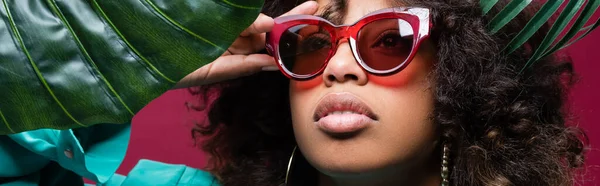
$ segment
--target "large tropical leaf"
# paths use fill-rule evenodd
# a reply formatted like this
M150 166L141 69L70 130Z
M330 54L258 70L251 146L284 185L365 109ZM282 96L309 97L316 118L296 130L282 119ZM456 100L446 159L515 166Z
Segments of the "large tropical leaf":
M43 128L63 129L80 127L103 123L119 124L129 122L134 114L152 100L168 90L185 75L219 57L234 40L238 34L255 20L263 4L263 0L0 0L0 135Z
M569 0L565 2L565 0L547 0L519 34L515 36L505 49L510 54L525 43L545 24L546 24L553 15L558 14L557 19L553 22L550 30L538 48L534 48L534 54L523 68L522 71L540 59L549 55L579 40L584 37L600 25L600 20L593 21L589 26L585 26L590 19L600 6L600 0ZM492 20L488 26L490 32L494 34L502 28L526 8L532 4L533 0L511 0ZM479 0L484 14L487 14L492 8L498 4L498 0ZM564 7L560 14L557 13L562 5ZM571 27L568 27L569 23L573 23ZM564 32L562 39L559 36Z

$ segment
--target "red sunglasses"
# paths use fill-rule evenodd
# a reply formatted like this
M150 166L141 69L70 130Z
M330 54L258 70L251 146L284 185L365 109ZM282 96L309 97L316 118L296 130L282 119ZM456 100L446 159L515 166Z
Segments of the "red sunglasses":
M370 13L352 25L336 25L320 17L307 15L294 15L275 18L275 25L271 33L267 33L266 46L267 51L274 56L280 69L287 77L299 80L306 80L314 77L323 72L328 62L334 54L341 40L348 39L353 55L362 68L373 74L380 75L389 75L400 71L408 65L415 55L422 41L429 36L431 23L429 16L429 9L423 8L389 8Z

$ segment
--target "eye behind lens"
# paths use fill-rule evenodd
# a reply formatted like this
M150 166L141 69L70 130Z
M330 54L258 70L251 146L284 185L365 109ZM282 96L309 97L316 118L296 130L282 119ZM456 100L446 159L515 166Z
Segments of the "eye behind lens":
M315 73L322 68L328 56L331 47L330 34L325 30L316 25L303 24L292 27L286 30L286 32L281 36L279 45L280 45L279 53L285 69L294 74L299 75L310 75Z
M396 68L405 62L412 52L414 36L412 27L407 21L395 18L393 19L383 19L375 21L365 25L359 32L357 43L357 48L359 56L363 63L374 70L383 71L387 71Z

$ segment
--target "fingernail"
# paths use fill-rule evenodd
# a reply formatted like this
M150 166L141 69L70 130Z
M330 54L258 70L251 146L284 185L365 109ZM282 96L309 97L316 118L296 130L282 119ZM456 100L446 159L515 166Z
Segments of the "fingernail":
M262 70L263 71L277 71L280 69L276 66L265 66L267 67L263 67Z

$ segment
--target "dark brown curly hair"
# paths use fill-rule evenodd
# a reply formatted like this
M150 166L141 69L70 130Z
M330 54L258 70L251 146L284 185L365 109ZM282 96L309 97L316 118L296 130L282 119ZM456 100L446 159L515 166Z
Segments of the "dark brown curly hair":
M439 127L441 139L451 144L451 185L493 185L497 186L518 185L535 185L544 186L573 185L578 168L583 165L586 140L584 132L568 124L570 114L565 106L567 91L575 80L571 62L553 56L542 59L523 73L519 73L549 29L548 25L544 26L522 48L508 55L501 49L516 35L539 8L531 6L498 33L491 35L485 26L509 1L503 0L486 16L482 15L479 0L402 0L403 5L431 8L434 27L431 38L437 49L437 60L433 72L435 87L435 103L432 119ZM200 95L202 103L210 105L207 122L200 122L191 134L202 142L202 149L210 154L209 169L223 186L274 186L283 184L289 157L296 143L292 129L288 91L289 80L279 72L262 72L257 74L213 85L201 87L196 93ZM263 12L268 15L275 17L293 8L298 2L286 0L267 0ZM215 90L221 93L213 102L209 103L208 92ZM330 7L344 11L344 0Z

